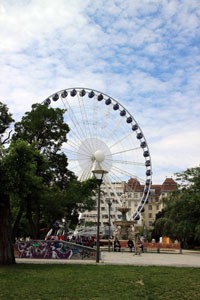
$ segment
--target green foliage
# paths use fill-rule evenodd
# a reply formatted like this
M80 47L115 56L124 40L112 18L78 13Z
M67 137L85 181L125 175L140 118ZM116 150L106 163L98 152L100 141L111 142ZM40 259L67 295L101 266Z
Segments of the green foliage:
M1 148L0 172L0 189L1 195L5 194L9 195L11 205L13 233L14 237L21 235L26 236L27 234L34 238L39 238L40 230L41 227L51 227L53 220L65 218L69 223L72 229L78 222L78 212L87 209L92 209L95 202L93 198L96 183L91 180L84 182L79 182L74 173L68 170L68 160L66 154L61 152L61 148L67 141L68 126L64 121L64 110L58 108L54 109L46 105L38 104L34 104L31 111L25 113L20 122L15 123L15 131L12 136L12 140L9 148L5 149ZM0 138L4 134L13 120L6 106L0 103ZM1 196L0 201L4 201Z
M196 188L198 191L200 187L200 167L195 167L197 168L190 168L185 171L181 173L176 173L175 175L177 176L176 180L179 182L181 190L182 189L190 189L190 191L194 190L195 192Z
M61 147L67 140L67 134L69 131L69 127L64 121L64 116L65 110L51 108L45 105L37 104L33 104L31 112L27 112L20 122L15 124L15 132L13 135L13 141L25 140L36 149L37 149L44 155L47 165L42 169L41 164L35 165L37 174L42 179L42 183L40 187L30 189L30 195L25 199L26 205L22 201L17 215L23 217L22 211L26 211L26 215L30 222L29 227L35 227L45 226L50 227L53 220L65 218L73 228L78 222L78 210L90 209L94 206L94 202L93 198L95 185L94 181L82 182L77 181L75 174L68 169L68 162L66 154L61 151ZM39 233L39 228L34 231ZM27 178L27 182L31 178Z
M48 198L48 204L43 207L46 216L48 216L48 225L54 218L60 219L64 217L70 224L70 228L74 228L78 223L79 212L83 211L87 208L89 210L93 208L95 204L94 195L95 195L96 181L92 179L90 179L84 182L80 182L75 179L68 184L65 189L59 189L56 185L52 186L51 191Z
M169 196L169 197L165 203L165 208L159 216L158 214L156 221L154 225L154 233L162 236L166 235L174 239L176 238L181 241L186 245L191 246L198 245L200 241L199 235L200 225L200 166L195 168L188 169L182 173L177 173L177 181L180 182L178 190Z
M20 122L15 123L15 132L13 136L13 140L21 139L26 140L29 144L35 143L36 147L41 150L41 149L45 152L55 152L59 150L63 143L67 141L67 134L69 131L68 125L64 123L64 118L63 114L66 111L58 108L54 109L42 104L32 104L32 112L26 112L25 115Z
M47 167L48 163L45 159L43 155L31 145L25 141L19 140L11 144L7 154L4 159L9 174L8 175L7 180L12 186L12 193L18 194L22 198L27 197L27 195L31 194L34 189L39 190L43 183L43 178L39 174Z
M0 144L3 144L7 141L7 137L4 141L3 138L3 136L6 131L10 126L10 124L15 120L11 117L13 116L8 112L8 109L6 105L1 102L0 103Z

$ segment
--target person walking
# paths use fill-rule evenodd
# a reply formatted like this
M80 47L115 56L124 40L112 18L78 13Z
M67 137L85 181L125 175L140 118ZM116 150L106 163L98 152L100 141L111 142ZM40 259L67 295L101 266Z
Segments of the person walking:
M141 254L143 251L143 244L141 240L139 239L141 238L138 238L135 244L135 255L141 255Z

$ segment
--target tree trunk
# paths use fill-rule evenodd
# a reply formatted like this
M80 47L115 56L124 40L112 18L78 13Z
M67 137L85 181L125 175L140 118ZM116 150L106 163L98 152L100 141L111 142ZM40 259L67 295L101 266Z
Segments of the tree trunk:
M12 233L13 238L13 242L14 242L16 237L18 237L18 233L19 225L24 209L24 204L22 203L19 210L13 226Z
M14 250L12 240L11 218L10 206L9 195L1 195L0 204L0 265L8 265L13 264L15 263Z
M28 202L27 200L27 209L26 214L29 224L30 235L31 239L35 239L37 238L37 234L34 222L32 217L31 202L31 201L30 198Z
M40 237L40 207L37 201L36 203L35 218L35 225L37 237L38 240Z

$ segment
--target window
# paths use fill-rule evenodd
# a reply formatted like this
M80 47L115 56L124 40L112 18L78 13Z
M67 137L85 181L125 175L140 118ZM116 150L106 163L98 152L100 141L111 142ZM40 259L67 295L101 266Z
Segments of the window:
M102 215L102 218L106 218L107 220L108 216L109 215Z
M148 205L148 210L152 210L152 205Z
M148 216L150 218L152 218L152 213L149 213Z

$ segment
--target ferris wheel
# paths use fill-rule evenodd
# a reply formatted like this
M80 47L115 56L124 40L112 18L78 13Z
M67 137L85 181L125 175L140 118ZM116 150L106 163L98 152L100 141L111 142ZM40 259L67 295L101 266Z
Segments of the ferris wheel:
M43 103L55 107L66 109L64 118L70 129L67 138L67 143L64 144L62 149L67 155L69 164L68 168L75 173L80 181L84 181L92 177L92 171L97 163L102 169L107 171L104 180L104 189L106 190L107 198L113 199L114 196L116 205L121 206L123 197L117 191L117 183L123 182L127 183L130 179L134 179L141 183L143 188L142 195L133 215L133 220L139 220L140 213L144 211L144 206L148 199L152 178L152 166L149 148L145 137L139 125L135 119L123 105L113 98L103 93L93 89L77 87L79 88L68 88L57 92L49 96Z

